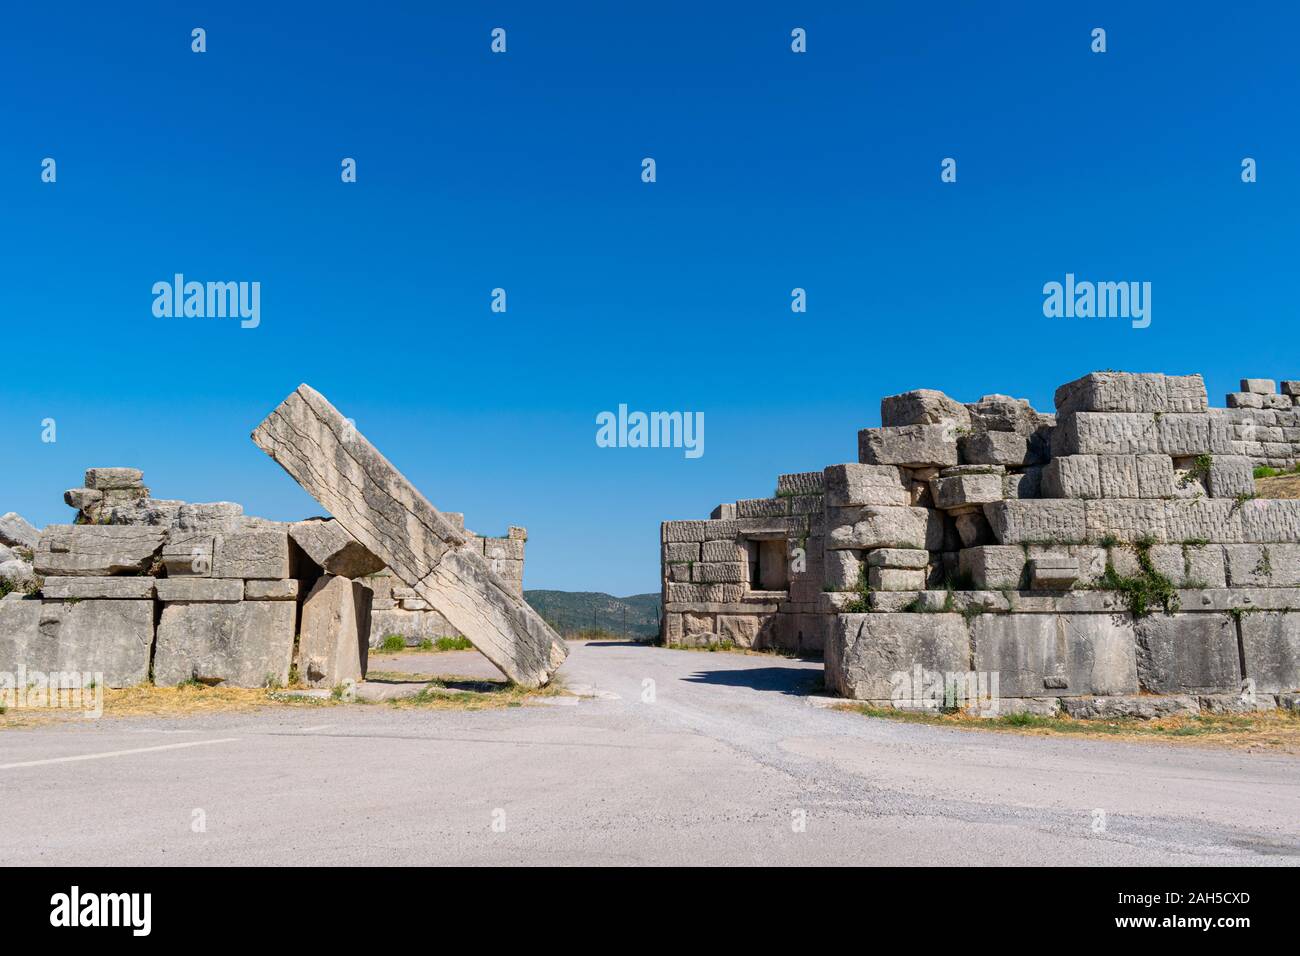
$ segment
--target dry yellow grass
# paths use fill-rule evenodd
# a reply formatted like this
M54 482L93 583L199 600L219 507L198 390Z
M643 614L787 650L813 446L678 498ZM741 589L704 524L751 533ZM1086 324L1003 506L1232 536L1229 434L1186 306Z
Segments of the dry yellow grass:
M1044 717L1025 715L985 718L961 712L940 714L908 712L847 703L841 708L875 717L976 731L1017 733L1040 736L1066 736L1113 740L1208 745L1250 750L1262 750L1300 755L1300 714L1282 710L1245 714L1174 717L1151 720L1077 720L1066 716Z
M1280 499L1300 499L1300 475L1294 474L1285 474L1267 478L1256 479L1255 483L1257 496L1261 498Z

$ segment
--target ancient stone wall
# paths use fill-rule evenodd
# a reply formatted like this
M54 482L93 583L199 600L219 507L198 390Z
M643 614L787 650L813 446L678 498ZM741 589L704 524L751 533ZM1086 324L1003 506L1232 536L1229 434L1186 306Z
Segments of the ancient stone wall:
M1284 470L1293 469L1300 461L1300 381L1282 381L1280 393L1272 379L1242 379L1240 391L1226 395L1227 409L1212 411L1223 416L1229 423L1233 453L1250 458L1255 465Z
M846 696L889 703L901 674L999 674L1002 694L1027 708L1124 710L1141 693L1179 697L1173 708L1232 707L1246 685L1266 707L1300 687L1300 502L1255 499L1253 446L1243 448L1234 419L1241 410L1210 410L1200 375L1094 373L1057 389L1055 414L1040 414L1025 401L995 394L965 405L929 389L883 399L882 426L858 433L859 461L780 479L775 497L720 506L710 521L670 521L661 526L665 642L688 645L718 642L807 650L825 647L827 687ZM764 575L765 540L781 539L787 562L806 560L806 573L775 589Z

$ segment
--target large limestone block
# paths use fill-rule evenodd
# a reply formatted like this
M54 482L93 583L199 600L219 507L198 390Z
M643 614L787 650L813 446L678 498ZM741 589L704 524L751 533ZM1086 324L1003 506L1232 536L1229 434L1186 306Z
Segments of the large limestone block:
M828 466L824 471L825 505L832 507L841 507L871 505L886 505L905 506L910 504L907 485L899 468L893 465L876 465L855 463Z
M1025 465L1030 457L1030 446L1029 439L1015 432L1007 431L981 431L959 438L958 445L960 459L964 464L1010 466L1017 467Z
M991 503L984 506L984 511L999 544L1042 543L1080 543L1086 539L1085 503L1081 501L1041 499L1037 500L1011 500Z
M34 550L39 542L40 532L20 515L14 512L9 512L0 517L0 543L12 547L25 547Z
M1276 393L1277 389L1275 380L1260 378L1249 378L1240 380L1241 391L1256 394L1271 394Z
M254 441L292 475L352 536L441 613L511 680L529 687L545 684L567 655L565 643L508 583L492 572L485 556L466 547L467 537L442 516L322 395L302 384L253 432ZM704 538L670 538L666 523L664 542Z
M1219 416L1203 414L1161 414L1105 412L1076 412L1062 416L1052 436L1052 457L1087 454L1106 455L1128 455L1163 454L1175 457L1190 457L1202 454L1231 454L1231 437L1227 422Z
M56 601L21 600L0 602L0 671L16 672L19 667L48 674L72 672L102 676L100 684L110 687L126 687L144 682L148 679L150 651L154 635L153 602L148 600L94 600Z
M1134 543L1145 540L1161 543L1172 540L1182 540L1168 538L1166 520L1168 511L1166 502L1142 499L1100 499L1085 502L1086 525L1086 540L1097 543L1113 540L1124 543Z
M1250 458L1242 456L1213 456L1207 476L1207 487L1210 495L1217 498L1235 498L1253 495L1255 491L1253 472L1254 464Z
M1300 545L1290 544L1230 544L1222 547L1226 554L1228 583L1233 587L1245 587L1256 588L1279 587L1291 588L1300 587Z
M1126 455L1097 456L1100 497L1111 498L1135 498L1142 497L1140 490L1140 480L1136 456Z
M347 577L325 574L319 579L303 603L299 645L299 677L310 686L334 687L346 680L360 681L365 675L371 627L370 622L372 592L366 586Z
M1241 523L1242 541L1249 543L1300 543L1300 500L1259 499L1243 501L1238 509L1236 502L1218 502L1237 509Z
M1246 677L1254 681L1256 691L1260 693L1284 693L1300 690L1300 613L1288 611L1269 611L1241 615L1241 641L1245 661Z
M1220 499L1193 499L1189 500L1172 500L1164 502L1165 512L1163 540L1172 543L1200 542L1239 543L1245 540L1243 527L1244 521L1243 510L1236 501Z
M87 600L91 599L144 600L150 601L154 598L155 578L144 576L90 577L52 576L44 581L41 591L42 597L48 600Z
M984 474L965 474L949 477L932 479L930 483L931 491L935 507L942 509L963 508L1003 500L1003 473L986 473Z
M164 605L158 627L154 663L154 682L161 686L172 686L193 679L208 683L223 683L229 686L256 687L287 683L293 650L296 616L295 601L245 601L233 603L181 603Z
M41 535L33 558L36 573L47 575L100 576L146 572L161 549L166 533L164 529L143 526L103 525L49 525Z
M936 425L913 425L859 430L859 461L864 464L891 465L914 468L945 467L958 465L957 428L950 424Z
M1057 415L1063 416L1075 412L1107 412L1198 413L1206 411L1209 402L1201 375L1169 376L1157 373L1094 372L1059 387L1054 395Z
M777 495L818 495L824 492L823 472L810 472L783 474L778 476L777 485Z
M666 543L703 542L706 538L706 525L713 524L733 524L729 521L721 521L713 522L700 520L698 521L669 521L661 523L661 542ZM718 535L718 537L730 537L735 535Z
M973 589L997 591L1009 589L1019 589L1027 584L1026 571L1027 558L1025 548L1020 545L984 545L961 550L959 558L959 571L962 577L970 579Z
M829 690L846 698L869 700L890 700L893 691L919 666L924 671L966 675L970 670L969 632L962 616L958 614L870 613L836 615L828 629L825 642L825 681Z
M1052 459L1043 469L1041 490L1043 498L1064 499L1095 499L1102 496L1099 457L1094 455L1072 455Z
M212 574L216 577L251 579L285 579L289 577L289 562L288 531L284 525L264 528L260 527L220 534L215 538Z
M84 484L87 489L102 491L117 490L137 490L143 488L143 472L138 469L122 467L111 467L109 468L93 468L86 470L84 477Z
M827 516L828 524L826 547L832 549L901 548L908 549L941 550L943 535L942 518L932 509L914 507L865 506L857 508L829 508Z
M1010 697L1104 695L1137 693L1138 688L1133 621L1116 615L1078 614L987 614L976 617L972 629L976 672L999 674L999 694Z
M966 405L971 417L971 424L974 431L1015 433L1027 438L1052 421L1052 417L1039 414L1027 400L999 394L985 395L979 401Z
M1241 677L1235 625L1230 615L1218 613L1178 613L1152 615L1136 622L1137 667L1141 689L1160 694L1233 692L1239 689Z
M245 582L240 579L210 578L191 576L157 579L156 592L159 601L170 603L175 602L199 602L210 603L243 601Z
M888 427L951 423L963 428L970 425L970 413L964 405L950 398L941 391L930 389L918 389L881 399L881 425Z
M289 526L289 536L306 554L314 562L328 573L349 578L358 578L375 573L383 568L383 562L372 554L335 520L317 518L294 523Z
M824 567L824 582L826 587L833 591L853 591L858 590L862 580L863 563L860 552L848 549L828 549L825 556Z

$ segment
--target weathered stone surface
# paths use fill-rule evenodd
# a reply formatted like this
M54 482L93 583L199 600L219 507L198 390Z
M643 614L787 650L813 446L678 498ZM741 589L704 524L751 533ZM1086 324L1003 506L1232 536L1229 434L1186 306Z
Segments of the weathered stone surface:
M742 583L748 581L749 577L748 565L744 563L733 562L729 563L712 563L698 562L692 566L692 582L705 584L716 583Z
M171 578L162 578L157 580L155 587L158 601L166 602L237 602L244 599L244 581L239 579L211 578L192 576Z
M918 389L887 397L881 399L881 425L888 427L929 424L933 425L949 423L962 427L970 425L970 414L966 407L940 391L929 389Z
M749 649L761 643L761 635L764 628L763 619L756 615L730 615L724 614L718 616L716 623L717 633L721 641L730 643L738 647Z
M1241 615L1241 640L1247 678L1253 679L1257 693L1287 693L1300 690L1300 612L1274 611Z
M165 531L159 528L132 526L49 525L41 535L34 556L34 566L37 574L50 575L97 576L140 573L148 570L163 544Z
M1263 409L1263 395L1246 392L1227 393L1226 402L1229 409Z
M1159 614L1143 618L1136 623L1137 669L1142 690L1158 694L1232 692L1239 687L1241 679L1235 624L1229 615L1213 613L1178 613L1170 615Z
M695 547L697 551L695 557L689 560L717 563L731 563L747 561L747 553L743 542L735 540L721 540L717 541L708 541L701 544L691 545L684 544L678 545L673 545L669 547Z
M245 524L242 505L232 502L211 502L207 503L182 503L176 508L173 526L181 530L222 532L237 530Z
M1133 623L1127 618L1106 614L987 614L976 617L972 626L975 671L999 674L999 692L1006 697L1109 695L1137 693L1138 688Z
M1059 417L1075 412L1122 412L1197 413L1206 411L1209 402L1201 375L1169 376L1157 373L1094 372L1059 387L1055 394L1055 406Z
M957 437L956 427L950 424L936 425L916 425L860 430L859 435L859 461L865 464L894 465L913 468L950 466L958 464Z
M310 686L334 687L346 680L360 681L365 675L371 627L370 621L372 592L366 586L347 577L325 574L320 577L303 603L298 654L300 679Z
M117 688L141 683L148 679L150 652L154 631L153 602L145 600L110 600L40 601L30 600L0 601L0 671L16 672L20 667L49 674L64 672L102 674L101 685Z
M878 591L918 591L924 589L926 585L926 575L924 570L902 569L872 566L868 570L868 582L871 589Z
M1227 423L1219 416L1203 414L1161 414L1104 412L1076 412L1062 417L1052 435L1052 457L1094 454L1098 455L1163 454L1178 457L1192 457L1202 454L1231 454L1231 439Z
M309 519L289 525L288 534L310 559L328 573L349 578L360 578L383 569L383 561L372 554L351 535L335 519Z
M320 394L303 384L254 431L254 441L286 469L356 539L407 584L435 607L511 680L527 686L544 685L568 654L563 641L509 584L493 573L484 556L463 547L467 540ZM667 537L663 540L704 540Z
M1039 542L1076 543L1082 542L1086 536L1085 503L1081 501L1043 499L1039 500L1014 500L991 503L984 506L984 511L999 543L1014 544Z
M1003 482L1003 497L1009 499L1031 499L1041 497L1041 482L1043 466L1032 466L1027 468L1022 472L1005 475Z
M917 664L926 671L965 673L970 670L969 636L965 623L960 614L869 613L836 615L827 632L825 652L825 676L827 688L842 696L855 699L890 699L898 683L897 674L909 675Z
M164 605L158 627L154 663L154 682L161 686L172 686L194 678L205 683L223 683L229 686L254 687L287 683L292 655L296 616L295 603L286 601L246 601L234 603L179 603Z
M1102 497L1111 498L1141 498L1139 473L1136 456L1123 455L1097 457L1100 491Z
M219 534L215 536L212 574L217 577L253 579L284 579L289 577L289 563L288 532L284 525L267 528L259 527ZM369 570L378 570L372 566Z
M959 565L961 575L971 581L973 589L997 591L1005 589L1018 589L1027 583L1026 571L1027 559L1024 548L1019 545L987 545L964 549L960 552Z
M1282 394L1294 397L1300 396L1300 380L1285 380L1280 383L1280 390Z
M991 527L982 511L973 508L953 514L953 522L959 538L961 547L966 548L993 543L994 537Z
M93 468L86 470L84 477L84 484L86 488L100 491L113 490L135 490L143 487L143 472L139 469L120 467L110 468Z
M9 512L0 517L0 543L12 547L23 547L35 550L40 537L40 532L20 515L14 512Z
M251 580L244 582L244 600L293 601L298 597L300 589L300 582L294 578L285 580Z
M1217 498L1232 498L1253 495L1255 491L1253 472L1254 465L1251 459L1243 456L1213 456L1206 479L1207 489L1210 495Z
M1242 502L1238 508L1236 502L1219 502L1233 509L1240 516L1242 540L1247 543L1300 543L1300 500L1257 499Z
M1167 502L1142 499L1099 499L1085 502L1085 536L1088 541L1101 542L1109 539L1127 543L1137 542L1146 539L1162 543L1171 539L1167 535Z
M1227 562L1227 583L1234 587L1262 588L1271 587L1300 587L1300 545L1288 544L1230 544L1223 547Z
M1080 571L1078 558L1066 556L1042 556L1030 559L1029 572L1031 588L1037 590L1067 590L1079 580Z
M843 507L869 505L888 505L905 506L910 503L906 483L899 468L893 465L875 465L855 463L828 466L824 472L825 504L830 507Z
M706 525L714 522L702 521L668 521L661 523L661 541L665 543L694 542L704 542L705 538ZM717 524L732 524L728 521L718 521ZM731 537L735 535L725 535Z
M782 498L742 499L736 502L736 514L738 518L777 517L790 514L790 498Z
M87 599L150 600L154 598L155 582L153 577L122 576L104 577L50 576L44 583L41 590L42 597L49 600Z
M1192 696L1182 694L1165 696L1134 696L1061 698L1061 708L1067 715L1076 719L1113 719L1120 718L1153 719L1176 716L1193 716L1199 713L1198 701Z
M1223 546L1216 544L1159 544L1151 546L1148 553L1153 570L1170 580L1177 587L1224 588L1227 584ZM1123 577L1134 577L1142 573L1137 553L1132 547L1120 546L1109 549L1109 558L1117 574Z
M663 561L667 563L687 562L701 560L701 544L696 542L682 542L678 543L670 543L662 545ZM734 554L734 546L728 543L718 542L729 547ZM716 557L709 560L722 560Z
M31 564L18 558L11 559L0 562L0 579L9 583L15 590L29 590L35 587L38 579Z
M1002 500L1003 482L1003 475L999 473L988 473L984 474L970 474L932 479L930 485L935 507L942 509L950 509L987 503Z
M859 549L884 547L929 550L939 550L942 542L942 522L934 510L922 508L877 506L828 509L828 530L825 547L832 549L848 548Z
M64 491L64 500L67 505L80 511L87 511L100 503L104 496L102 491L85 488L77 488Z
M1028 438L1015 432L1007 431L977 431L972 434L961 437L958 442L959 457L963 463L981 465L1024 466L1030 457Z
M926 550L881 548L867 552L867 563L872 567L903 569L925 569L930 559L930 553Z
M1242 392L1257 394L1271 394L1276 393L1277 389L1275 380L1260 378L1247 378L1241 380L1240 385Z
M777 481L777 495L818 495L823 493L825 489L822 471L816 472L792 473L779 475Z
M1171 457L1161 454L1135 455L1139 489L1138 497L1149 499L1158 499L1172 497L1175 493L1175 476Z
M861 552L845 549L826 550L824 568L825 586L835 591L852 591L857 589L861 580L863 563L860 556Z
M424 641L436 641L445 637L456 637L460 634L442 615L435 611L415 612L399 608L375 609L372 603L369 645L372 649L380 647L387 636L401 636L408 646L418 646Z
M1064 499L1094 499L1102 497L1099 458L1094 455L1073 455L1055 458L1044 467L1042 475L1042 494L1043 498ZM1105 456L1100 460L1107 460L1112 456Z

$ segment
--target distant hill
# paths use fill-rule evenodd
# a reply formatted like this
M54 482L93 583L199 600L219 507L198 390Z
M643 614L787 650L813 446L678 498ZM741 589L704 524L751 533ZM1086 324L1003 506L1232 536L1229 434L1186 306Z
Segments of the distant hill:
M641 638L656 636L659 630L660 594L656 592L619 598L605 593L593 592L572 592L553 590L525 590L524 595L529 604L554 628L564 635L574 635L581 631L594 629Z

